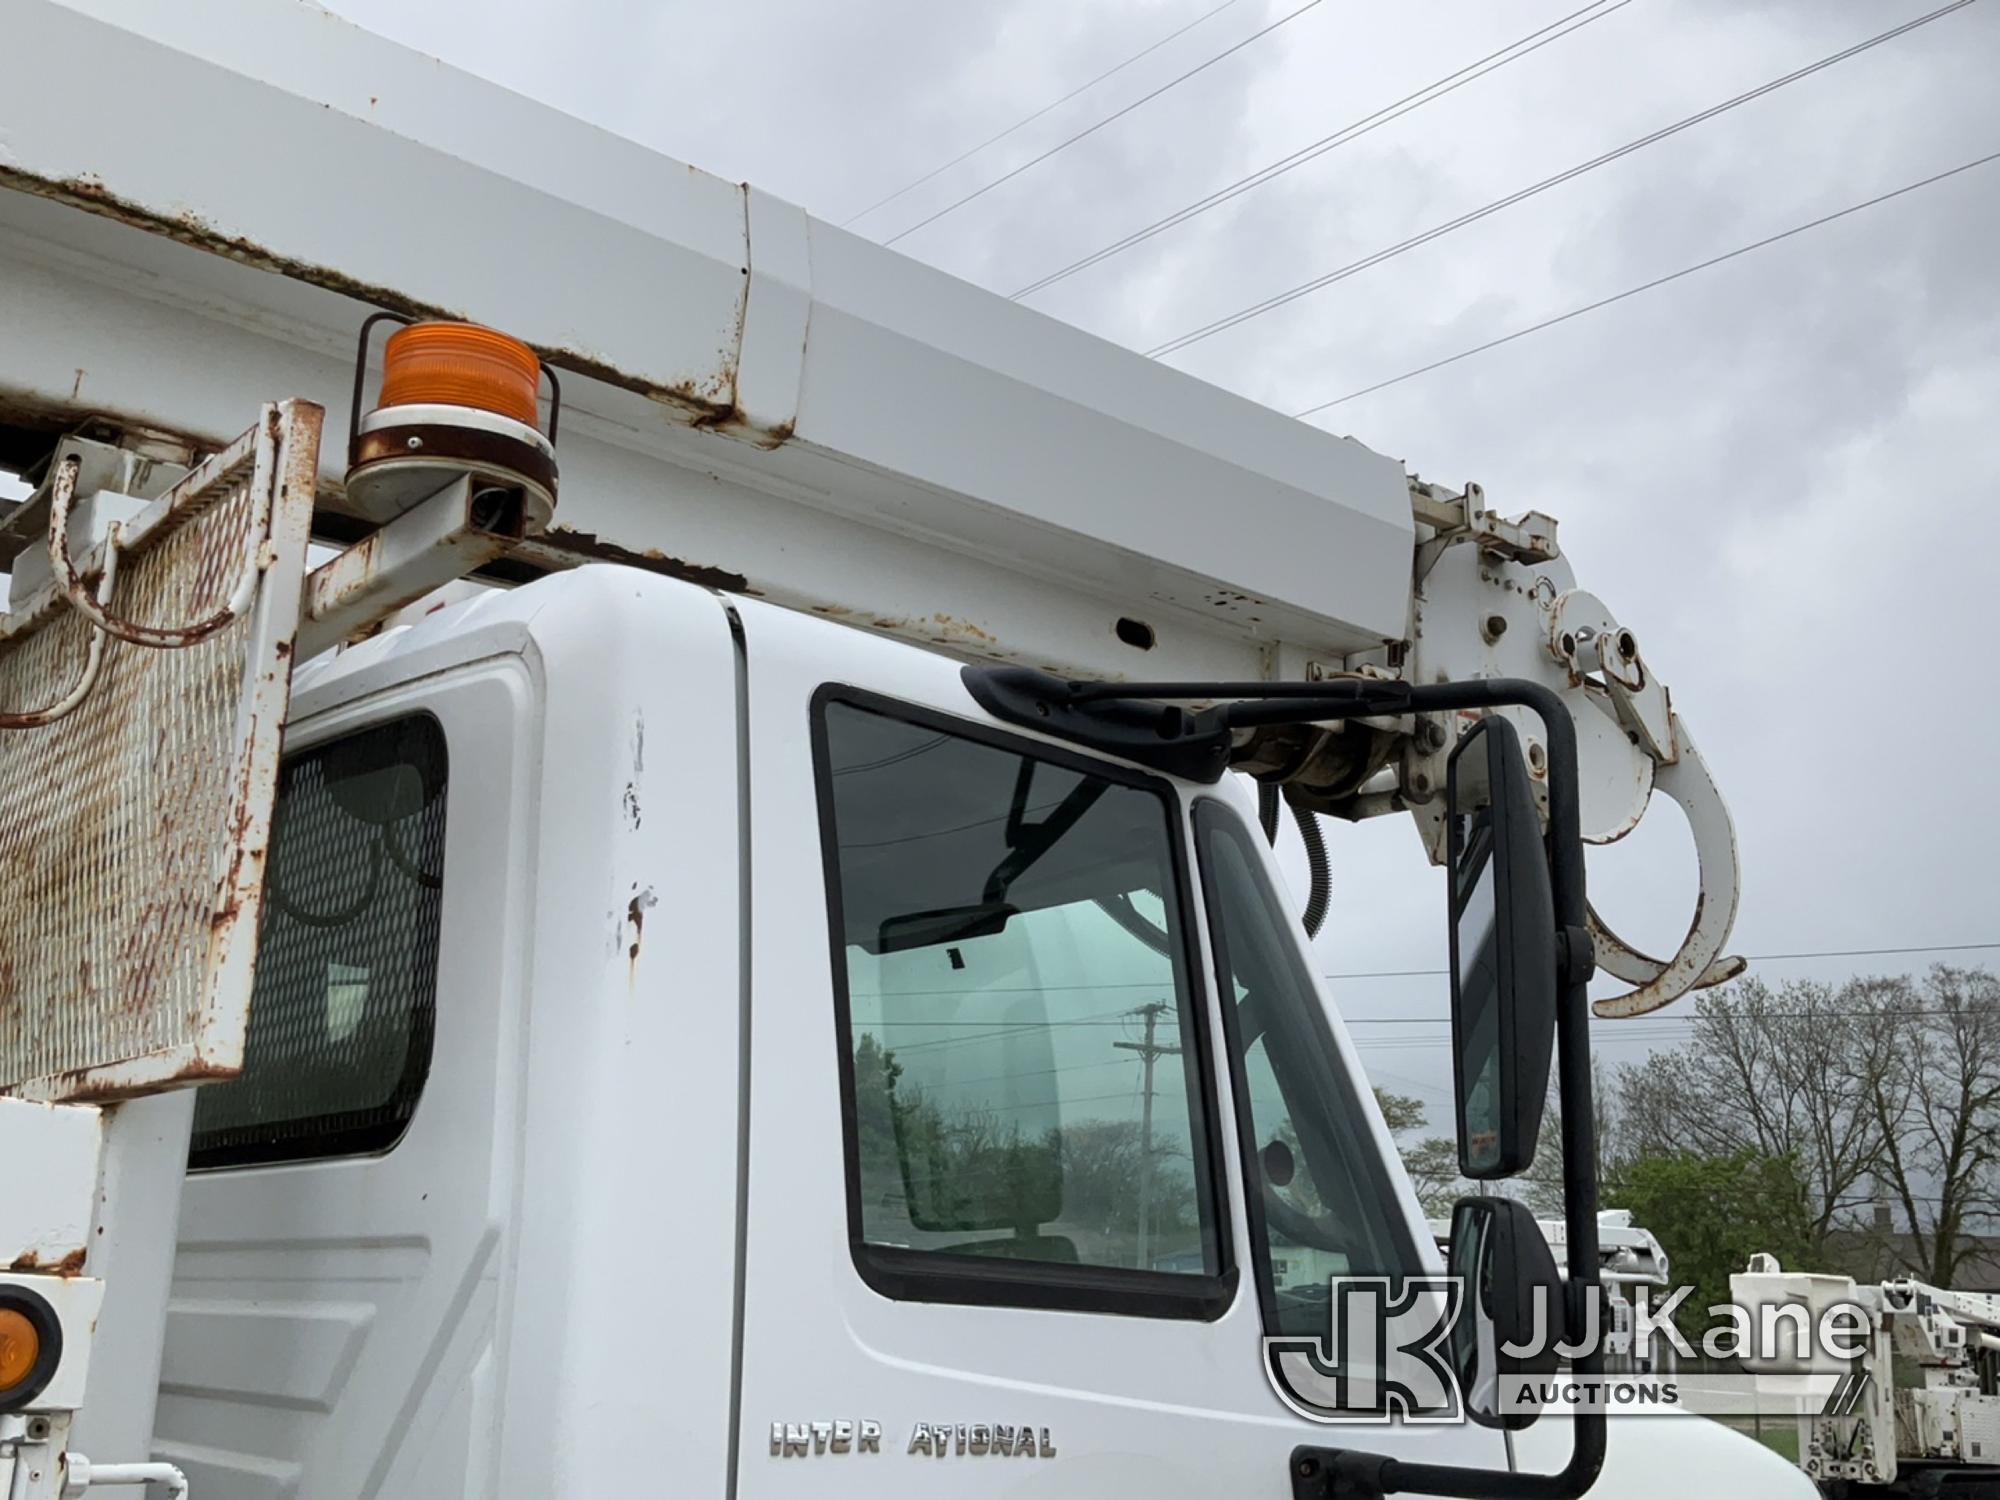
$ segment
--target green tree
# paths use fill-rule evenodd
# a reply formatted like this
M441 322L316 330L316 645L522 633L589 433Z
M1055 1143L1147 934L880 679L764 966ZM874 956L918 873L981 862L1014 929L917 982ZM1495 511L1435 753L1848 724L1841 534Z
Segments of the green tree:
M1427 1122L1425 1108L1417 1097L1394 1094L1376 1085L1372 1091L1392 1135L1401 1135L1409 1131L1423 1128Z
M1728 1300L1729 1274L1743 1269L1751 1253L1772 1252L1784 1266L1809 1265L1814 1229L1797 1159L1744 1149L1721 1154L1674 1151L1642 1153L1616 1164L1604 1182L1604 1201L1632 1210L1635 1222L1652 1231L1668 1254L1671 1283L1695 1288L1675 1314L1684 1333L1694 1336L1708 1325L1707 1307Z
M1446 1137L1430 1136L1402 1146L1400 1154L1421 1206L1428 1217L1449 1218L1458 1198L1479 1190L1479 1185L1468 1183L1460 1177L1456 1142Z
M1398 1151L1425 1215L1441 1218L1450 1215L1454 1201L1468 1189L1459 1176L1456 1142L1444 1136L1420 1136L1413 1141L1402 1138L1427 1128L1427 1114L1421 1101L1413 1096L1395 1095L1377 1086L1372 1090L1392 1136L1398 1137Z

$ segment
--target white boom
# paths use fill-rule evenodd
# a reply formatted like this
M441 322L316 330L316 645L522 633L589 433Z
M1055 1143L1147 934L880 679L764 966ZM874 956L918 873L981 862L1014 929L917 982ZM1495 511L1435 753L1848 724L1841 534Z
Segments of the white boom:
M1656 787L1687 808L1702 888L1686 941L1668 961L1642 955L1596 923L1600 966L1635 986L1599 1012L1634 1015L1741 968L1721 956L1737 904L1736 848L1726 809L1631 629L1576 583L1547 516L1502 522L1473 485L1456 495L1407 477L1400 463L1142 358L846 233L750 187L725 183L299 6L225 0L153 8L96 0L15 0L9 40L20 58L90 57L90 75L27 66L11 81L1 171L0 245L0 432L67 432L94 418L201 450L220 447L273 392L309 396L333 412L321 457L318 532L357 534L340 482L354 334L367 305L481 321L524 338L564 375L563 506L544 534L514 549L515 568L621 559L962 654L1111 679L1298 679L1374 670L1425 682L1503 674L1536 678L1567 695L1580 725L1585 838L1610 842L1634 827ZM1438 858L1446 726L1405 723L1271 746L1274 762L1294 761L1294 795L1341 816L1415 810ZM19 550L41 518L0 528L0 556Z

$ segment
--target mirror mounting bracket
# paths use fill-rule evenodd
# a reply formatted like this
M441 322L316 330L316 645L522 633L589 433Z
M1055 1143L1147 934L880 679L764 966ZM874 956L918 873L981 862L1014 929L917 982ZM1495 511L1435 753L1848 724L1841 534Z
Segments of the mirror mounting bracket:
M1516 706L1531 709L1543 723L1549 757L1548 853L1562 974L1557 1024L1557 1053L1569 1304L1579 1309L1599 1288L1594 1116L1591 1100L1588 979L1594 968L1584 877L1575 723L1561 697L1543 684L1523 679L1493 678L1430 684L1359 678L1314 682L1073 682L1028 668L965 667L961 677L976 703L1002 720L1210 785L1226 772L1234 731L1260 726ZM1560 1473L1542 1474L1405 1462L1386 1455L1307 1445L1294 1449L1289 1464L1294 1500L1378 1500L1392 1493L1420 1493L1476 1500L1574 1500L1590 1488L1602 1467L1607 1439L1605 1413L1585 1408L1572 1417L1573 1451ZM1603 1373L1602 1351L1593 1347L1574 1358L1572 1372L1585 1380Z
M1564 986L1587 984L1596 972L1595 945L1587 926L1581 927L1564 923L1556 933L1558 974Z

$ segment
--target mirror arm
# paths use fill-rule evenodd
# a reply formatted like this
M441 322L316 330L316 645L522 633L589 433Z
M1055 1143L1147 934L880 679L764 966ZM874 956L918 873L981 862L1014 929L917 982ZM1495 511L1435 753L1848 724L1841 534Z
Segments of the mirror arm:
M1407 1462L1380 1454L1305 1446L1294 1448L1291 1458L1293 1500L1377 1500L1398 1493L1429 1494L1471 1500L1549 1500L1557 1495L1569 1500L1584 1494L1595 1481L1603 1459L1602 1413L1593 1416L1600 1429L1594 1446L1584 1441L1579 1415L1578 1441L1569 1462L1560 1474L1548 1475Z
M1564 968L1557 1020L1557 1060L1568 1267L1566 1310L1574 1334L1584 1330L1583 1312L1599 1291L1596 1155L1591 1087L1587 984L1593 968L1583 865L1575 723L1558 694L1540 683L1504 677L1426 685L1352 678L1326 683L1072 683L1026 668L965 668L964 681L977 702L999 717L1184 775L1213 782L1226 768L1230 730L1256 724L1311 723L1352 717L1520 706L1542 719L1549 759L1549 849L1551 888ZM1414 1463L1352 1450L1300 1446L1291 1455L1292 1491L1297 1500L1374 1500L1398 1492L1494 1500L1573 1500L1588 1490L1602 1468L1607 1422L1602 1410L1586 1410L1571 1418L1574 1446L1565 1468L1551 1475ZM1595 1346L1572 1361L1572 1375L1586 1379L1603 1374L1603 1351ZM1220 703L1218 707L1192 712L1175 701Z
M1538 683L1507 678L1411 687L1412 710L1418 712L1518 705L1532 709L1543 722L1549 757L1551 886L1563 965L1562 995L1557 1018L1557 1059L1568 1269L1566 1309L1572 1336L1586 1329L1585 1308L1599 1293L1597 1218L1598 1200L1587 985L1594 966L1589 935L1578 790L1575 724L1558 694ZM1504 1473L1387 1460L1379 1477L1393 1484L1378 1493L1411 1492L1501 1500L1573 1500L1590 1488L1603 1464L1607 1417L1599 1410L1578 1412L1572 1419L1574 1447L1565 1468L1555 1475ZM1572 1375L1587 1379L1603 1373L1603 1350L1595 1345L1572 1362ZM1344 1492L1368 1497L1366 1488Z

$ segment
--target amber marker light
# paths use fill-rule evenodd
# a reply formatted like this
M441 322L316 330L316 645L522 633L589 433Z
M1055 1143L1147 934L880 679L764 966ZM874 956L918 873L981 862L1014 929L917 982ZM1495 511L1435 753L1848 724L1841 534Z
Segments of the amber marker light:
M63 1343L62 1326L47 1298L17 1282L0 1283L0 1413L17 1412L29 1406L47 1388L61 1360Z
M40 1358L41 1350L41 1335L34 1323L19 1309L12 1307L0 1307L0 1396L21 1385L33 1371Z

